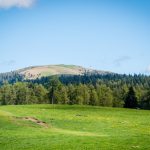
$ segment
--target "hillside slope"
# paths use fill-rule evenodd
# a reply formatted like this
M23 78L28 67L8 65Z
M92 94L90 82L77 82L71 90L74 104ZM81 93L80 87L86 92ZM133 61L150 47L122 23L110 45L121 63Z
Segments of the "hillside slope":
M25 78L29 79L33 79L38 78L45 76L58 75L82 75L86 72L90 73L91 74L107 74L111 72L109 72L96 70L92 69L88 69L80 66L70 65L65 65L61 64L63 65L51 65L39 66L35 66L26 68L19 70L18 69L19 74L21 74L25 76Z

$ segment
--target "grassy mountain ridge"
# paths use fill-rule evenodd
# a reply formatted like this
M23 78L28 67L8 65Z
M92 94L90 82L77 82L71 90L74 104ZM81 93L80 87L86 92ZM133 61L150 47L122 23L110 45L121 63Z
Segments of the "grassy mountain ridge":
M46 76L57 75L82 75L86 72L92 74L107 74L111 72L97 70L93 69L83 68L85 67L73 65L67 65L61 64L59 65L50 65L38 66L26 67L28 68L21 69L17 71L19 74L24 75L26 79L34 79Z
M99 75L108 74L112 74L111 72L98 70L93 69L85 68L81 66L73 65L68 65L60 64L58 65L52 65L36 66L32 66L16 70L9 72L4 73L0 73L0 86L4 81L8 81L10 83L15 83L17 81L22 81L27 79L28 80L33 79L33 80L38 78L51 76L54 75L82 75L86 73L90 75L93 74L101 74Z

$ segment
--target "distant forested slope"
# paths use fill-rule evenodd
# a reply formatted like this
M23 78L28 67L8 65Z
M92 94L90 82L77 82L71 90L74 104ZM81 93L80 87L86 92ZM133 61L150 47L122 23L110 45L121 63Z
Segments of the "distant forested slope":
M6 82L7 82L11 84L16 82L23 81L24 77L25 76L20 74L16 71L11 72L5 73L0 73L0 85L2 85Z

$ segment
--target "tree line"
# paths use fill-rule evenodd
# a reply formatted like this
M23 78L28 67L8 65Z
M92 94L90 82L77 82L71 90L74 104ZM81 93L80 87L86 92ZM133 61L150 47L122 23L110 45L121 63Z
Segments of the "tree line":
M13 72L1 73L0 74L0 86L4 84L6 82L10 83L11 84L15 83L20 81L21 83L24 79L24 75L22 74L20 74L16 71L11 71Z
M116 107L139 108L146 109L150 109L150 77L142 75L133 75L135 76L127 75L123 75L112 74L108 75L89 75L77 76L79 75L73 76L60 76L44 77L39 79L33 80L24 80L11 83L6 81L1 85L0 90L0 105L6 105L35 104L49 103L62 104L67 104L74 105L72 104L87 105L99 106Z

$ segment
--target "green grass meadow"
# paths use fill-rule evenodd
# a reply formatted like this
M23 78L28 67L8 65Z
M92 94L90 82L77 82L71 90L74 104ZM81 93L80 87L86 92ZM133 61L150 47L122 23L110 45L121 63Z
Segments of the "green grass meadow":
M142 110L138 110L118 108L93 107L91 106L80 106L72 105L74 106L64 105L55 105L55 106L47 104L48 105L29 105L7 106L0 106L0 150L132 150L136 149L143 150L150 150L150 111ZM26 120L21 119L21 117L28 117L34 117L42 121L46 122L47 127L39 125L34 122Z

